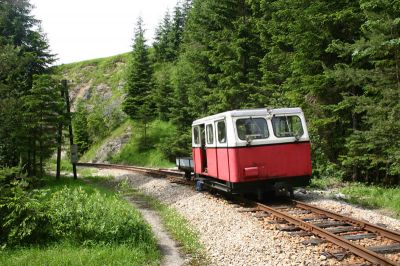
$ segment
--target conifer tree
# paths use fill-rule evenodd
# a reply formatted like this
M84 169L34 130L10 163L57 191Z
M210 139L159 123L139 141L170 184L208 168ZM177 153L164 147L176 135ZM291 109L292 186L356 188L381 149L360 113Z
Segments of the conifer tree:
M170 51L172 39L170 39L172 36L171 32L172 30L171 17L169 11L167 11L164 16L163 20L157 28L155 34L155 40L153 44L154 49L155 53L154 58L155 56L155 62L167 62L172 61L173 57L173 55L171 55L171 49Z
M89 148L91 144L91 140L89 135L88 122L88 118L89 114L87 110L82 101L78 100L72 121L73 125L75 142L78 146L78 150L81 155L85 153Z
M341 106L352 106L352 115L358 117L357 127L352 128L352 134L347 137L346 142L347 151L341 158L347 172L356 180L364 180L369 182L400 183L400 116L399 112L400 108L400 27L399 23L400 5L397 1L389 1L363 0L359 2L366 19L365 23L361 27L362 36L354 42L340 43L335 43L332 48L342 52L342 56L352 58L351 62L337 64L329 74L339 82L358 89L359 93L355 94L351 89L345 95Z
M127 81L127 94L123 104L123 111L131 118L140 121L144 128L144 145L146 148L146 129L149 122L154 116L155 103L154 103L152 91L152 68L149 56L148 46L146 45L146 41L144 35L143 22L142 18L139 18L136 27L133 48L131 60L129 65Z
M64 102L60 95L60 83L49 75L36 75L34 78L33 87L28 95L25 95L22 99L23 104L22 108L23 112L22 118L23 128L25 136L25 141L28 145L22 148L22 155L27 156L28 166L28 173L33 175L37 174L37 170L40 170L40 176L43 175L44 160L50 157L56 148L56 139L59 121L63 119Z
M19 164L33 167L27 167L34 170L33 163L35 157L39 158L39 162L47 156L47 148L44 141L38 137L27 134L23 122L23 118L27 116L26 109L23 109L25 97L33 97L42 98L37 92L32 92L34 76L35 75L51 72L49 66L54 60L54 56L50 53L46 38L40 29L40 22L30 15L32 7L27 0L14 1L6 0L0 1L0 58L0 119L2 124L0 132L0 166L15 166ZM29 126L36 127L41 126L41 120L35 120L40 113L32 113L32 120ZM34 148L30 149L28 145L35 145L38 143L42 145L39 149ZM34 125L33 121L39 123Z
M123 110L133 119L140 119L145 118L146 114L142 114L142 111L145 107L145 105L149 105L149 100L151 89L151 78L152 72L148 49L144 35L143 22L142 18L139 18L136 25L133 49L131 56L131 60L129 65L127 81L127 95L123 105Z

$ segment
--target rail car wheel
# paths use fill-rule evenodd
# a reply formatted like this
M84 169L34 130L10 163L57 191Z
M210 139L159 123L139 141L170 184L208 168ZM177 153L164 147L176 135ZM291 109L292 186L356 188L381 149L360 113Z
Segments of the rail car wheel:
M259 201L263 201L264 199L264 190L261 189L257 189L257 200Z
M185 179L188 181L192 180L191 179L191 172L189 171L185 171Z
M289 190L290 199L294 199L294 192L293 187L290 187Z

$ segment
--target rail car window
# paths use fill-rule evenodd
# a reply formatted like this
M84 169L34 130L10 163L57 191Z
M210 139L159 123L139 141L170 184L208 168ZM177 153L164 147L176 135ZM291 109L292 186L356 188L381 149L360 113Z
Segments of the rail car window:
M214 142L213 130L213 126L210 124L206 126L207 144L213 144Z
M277 116L279 117L274 117L272 118L272 122L274 133L276 137L289 137L300 136L304 133L300 117L298 116Z
M217 123L217 132L218 142L221 143L226 143L226 128L225 121L221 121Z
M194 127L193 128L193 133L194 143L196 144L200 144L200 130L198 126Z
M247 140L248 138L255 139L265 139L269 137L269 133L266 120L263 118L247 118L243 119L238 119L236 122L236 126L239 139L243 140Z

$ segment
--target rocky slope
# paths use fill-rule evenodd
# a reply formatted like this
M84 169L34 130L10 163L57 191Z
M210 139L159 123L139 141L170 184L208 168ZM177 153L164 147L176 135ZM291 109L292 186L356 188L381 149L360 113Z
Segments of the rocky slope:
M124 88L126 81L126 71L129 54L122 54L116 56L80 62L59 66L59 70L60 74L63 78L68 80L72 112L76 112L78 103L81 102L86 110L87 128L92 143L98 143L109 137L115 129L121 126L128 116L122 111L122 104L125 93ZM129 141L130 136L129 132L121 138L117 136L110 140L110 143L103 143L100 148L101 151L95 153L94 161L105 161L111 152L115 153L119 151L124 143Z

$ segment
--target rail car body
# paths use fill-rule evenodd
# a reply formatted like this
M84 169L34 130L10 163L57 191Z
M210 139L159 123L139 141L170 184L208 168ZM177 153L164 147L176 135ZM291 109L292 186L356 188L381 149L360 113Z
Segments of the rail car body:
M281 109L261 109L239 110L230 111L202 118L192 122L192 141L193 171L197 179L212 187L234 193L242 193L253 192L259 194L272 190L282 190L292 191L292 187L308 185L312 171L310 142L304 115L300 108L283 108Z

